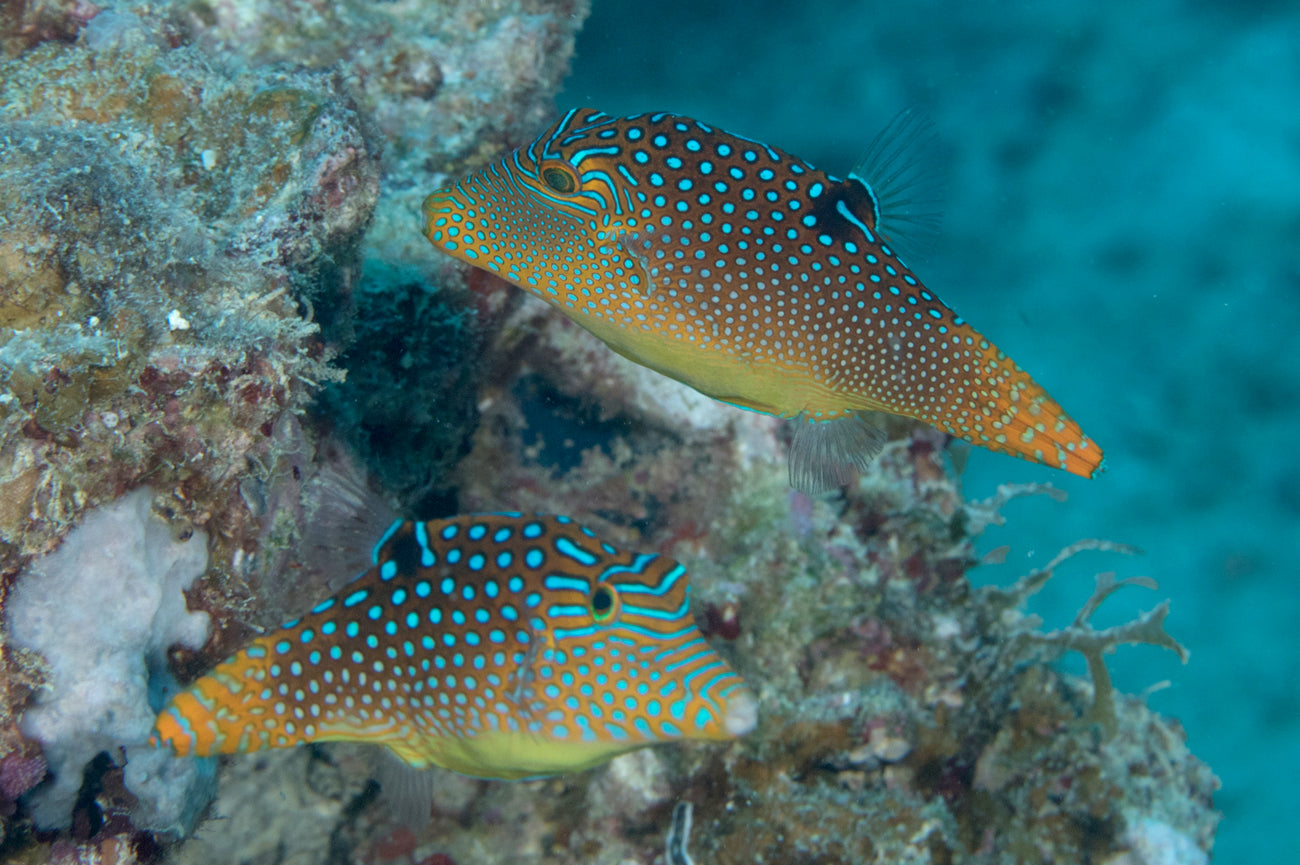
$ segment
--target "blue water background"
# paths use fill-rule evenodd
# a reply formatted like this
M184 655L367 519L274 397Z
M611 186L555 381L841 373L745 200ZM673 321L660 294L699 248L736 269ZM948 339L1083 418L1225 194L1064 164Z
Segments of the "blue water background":
M1154 709L1182 720L1192 748L1224 781L1215 803L1225 813L1214 855L1219 862L1291 862L1281 831L1294 817L1287 790L1300 764L1300 593L1296 589L1300 471L1294 442L1300 433L1300 87L1300 6L1279 2L894 2L737 2L596 0L561 106L588 105L614 114L669 109L782 147L833 173L845 174L875 132L903 107L925 110L936 122L950 176L944 226L936 250L914 267L925 282L1043 383L1107 451L1109 472L1091 482L976 449L964 479L968 497L988 497L1000 482L1048 481L1069 491L1068 503L1026 498L1007 507L1008 525L988 531L981 547L1012 546L1006 565L979 568L976 581L1007 583L1078 538L1103 537L1144 547L1140 560L1090 552L1065 567L1032 606L1051 626L1066 625L1089 594L1097 571L1155 577L1159 591L1132 588L1106 602L1096 623L1117 624L1166 597L1173 599L1168 628L1193 651L1186 668L1161 649L1123 648L1111 659L1117 685L1134 694L1166 679L1172 685L1149 696Z

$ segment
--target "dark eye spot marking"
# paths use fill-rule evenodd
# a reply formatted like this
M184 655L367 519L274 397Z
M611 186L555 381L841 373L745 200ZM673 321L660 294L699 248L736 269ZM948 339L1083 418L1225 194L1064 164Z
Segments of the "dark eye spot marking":
M592 595L590 604L593 616L598 622L603 622L609 619L614 612L615 602L613 591L606 585L598 585Z
M552 190L558 193L565 194L573 193L577 188L577 179L571 171L558 167L549 167L542 170L541 175L543 182Z

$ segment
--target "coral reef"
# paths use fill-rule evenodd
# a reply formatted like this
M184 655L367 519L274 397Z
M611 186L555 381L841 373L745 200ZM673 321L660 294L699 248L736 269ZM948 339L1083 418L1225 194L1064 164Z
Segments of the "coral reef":
M447 516L453 501L446 474L474 426L480 337L500 321L497 312L463 289L481 280L432 252L417 229L422 199L451 176L476 167L532 138L554 111L553 95L567 70L576 31L587 14L587 0L524 0L486 3L476 0L430 3L407 0L385 4L352 0L324 5L300 0L250 0L238 3L175 4L168 20L192 42L219 55L234 54L253 66L285 64L308 69L337 70L384 142L380 194L359 253L367 265L357 288L357 315L342 322L337 338L352 345L340 362L349 370L349 380L327 391L322 409L340 435L359 451L371 472L402 498L412 516ZM507 305L519 301L513 294L500 297Z
M301 410L322 382L338 376L308 315L312 304L346 295L343 274L373 205L378 168L353 106L326 73L234 72L192 48L174 45L155 19L115 10L93 16L76 41L46 40L0 65L0 223L5 227L0 253L0 568L6 583L39 577L33 559L52 550L79 519L147 483L179 532L201 530L215 573L195 592L220 621L245 602L261 533L240 495L239 482L269 456L273 423L282 413ZM81 785L77 766L103 747L140 741L148 708L133 685L119 727L98 730L95 714L61 732L29 715L29 732L41 739L58 776L39 816L55 824ZM136 624L106 615L101 640L125 654L57 659L49 641L30 640L55 668L42 704L58 705L81 684L122 682L122 665L143 669L145 649L133 635ZM119 566L95 567L94 555L81 550L91 575L101 570L108 584L86 583L79 601L127 616L134 607L114 601L141 589ZM25 682L39 663L8 650L0 674L8 682ZM0 710L0 726L11 730L23 692L7 688L10 698ZM174 802L141 821L156 828L171 828ZM68 628L87 614L62 609ZM33 622L10 618L15 636ZM10 731L0 741L19 747ZM74 663L95 665L70 673Z
M899 425L880 460L842 497L816 501L787 490L779 422L661 390L644 391L645 370L608 353L591 337L530 302L508 318L488 353L495 371L479 403L484 418L458 476L465 508L544 508L582 512L619 542L678 556L692 572L696 613L720 649L761 692L760 728L731 747L674 747L632 755L582 775L509 785L439 775L432 823L413 832L397 825L366 779L372 770L364 750L329 748L267 757L226 776L212 812L233 824L256 812L247 832L261 833L272 813L307 814L317 827L308 850L330 849L359 861L546 862L648 862L672 849L670 861L745 862L885 862L1150 861L1152 844L1176 840L1187 863L1209 850L1217 817L1210 800L1218 782L1186 749L1180 728L1126 695L1098 699L1106 685L1064 675L1051 662L1069 650L1100 654L1131 639L1175 647L1162 626L1163 605L1133 624L1093 632L1086 622L1114 583L1104 581L1070 628L1045 634L1023 603L1057 569L1057 560L1008 588L973 589L965 574L974 565L973 538L1001 521L998 508L1020 494L1060 494L1050 488L1007 488L988 501L964 502L937 433ZM200 838L175 848L175 861L201 861L211 843ZM1127 552L1122 546L1089 541L1065 552Z
M762 689L762 727L710 767L673 764L671 789L695 802L693 854L705 861L1076 861L1128 855L1147 820L1156 821L1207 850L1217 819L1209 800L1217 782L1186 750L1178 724L1153 716L1138 700L1113 694L1100 656L1121 643L1141 641L1183 652L1163 629L1166 604L1128 625L1093 632L1086 622L1113 589L1140 581L1103 577L1071 628L1043 634L1022 606L1066 557L1086 549L1130 552L1121 545L1085 541L1010 588L973 590L964 574L974 563L973 538L1001 520L999 507L1018 495L1059 492L1043 487L1005 488L991 500L965 503L942 457L943 438L897 427L884 455L842 501L813 501L785 491L772 448L773 421L719 409L720 427L686 423L678 412L650 412L636 392L637 367L617 358L596 359L580 350L591 338L563 326L531 322L551 338L513 356L523 372L546 382L488 409L463 473L464 495L522 508L569 494L574 506L642 517L609 525L647 547L679 555L695 574L697 599L719 622L740 622L733 649L739 669ZM540 427L525 399L537 391L599 395L583 426L601 431L601 442L562 464L536 466L556 435L579 441L572 414ZM1094 684L1062 676L1051 663L1069 650L1088 654ZM694 523L657 516L696 496ZM687 470L662 471L692 459Z
M316 326L302 316L300 305L340 290L334 270L364 228L375 193L376 168L352 109L325 75L225 74L192 49L167 50L164 34L128 13L104 13L92 20L78 44L46 43L5 65L0 193L6 230L0 270L4 301L0 305L5 514L0 526L0 563L10 572L27 556L48 550L80 512L148 479L158 490L174 490L175 509L202 526L232 507L231 477L242 472L277 414L300 407L321 381L338 376L325 364ZM228 560L230 546L214 551Z
M124 495L148 483L156 508L179 531L199 531L207 537L208 571L187 593L190 608L210 614L213 632L205 648L171 646L172 669L191 677L243 640L251 629L276 623L332 577L306 567L283 579L315 508L313 474L339 452L320 448L320 428L335 427L381 465L413 464L420 456L367 440L366 414L342 412L300 423L323 386L342 381L346 364L372 395L420 399L409 380L388 372L403 304L383 298L400 287L389 272L362 284L361 261L432 259L414 227L417 198L455 160L483 158L545 115L584 9L579 3L560 8L427 4L340 4L323 30L314 4L247 4L20 2L0 6L3 38L0 78L0 590L38 580L39 562L93 515L112 512ZM66 822L66 791L75 793L73 843L56 842L55 859L144 849L137 827L174 828L175 821L130 792L144 779L168 776L161 754L139 754L123 769L119 750L91 762L82 785L76 761L137 734L118 731L100 738L70 732L45 742L62 798L41 811L49 823ZM21 844L29 812L18 801L46 776L46 758L17 725L24 705L68 696L55 661L0 636L0 824L10 845ZM461 370L440 337L407 350L408 368L433 371L414 387L469 400L458 425L433 415L427 442L448 454L405 491L417 502L424 488L436 490L473 422L473 385L449 389L437 370ZM473 336L474 311L455 290L460 278L442 271L447 289L429 323ZM145 652L110 615L122 664L145 665ZM82 681L110 682L113 663L81 669ZM120 581L84 598L100 605L130 588ZM433 293L417 271L403 276L413 298ZM327 33L338 53L303 50L302 36L319 43ZM361 283L365 320L353 329L353 295ZM382 178L387 209L374 219ZM337 357L359 335L356 350Z
M9 627L0 650L0 806L6 855L48 861L240 861L497 862L872 862L1153 861L1161 844L1193 863L1213 844L1215 778L1185 749L1179 727L1109 685L1101 655L1130 638L1167 645L1162 607L1130 626L1092 631L1090 613L1116 583L1103 583L1072 627L1044 634L1022 604L1050 567L1007 589L972 589L973 543L1019 488L986 502L964 502L939 435L896 422L884 455L845 495L815 501L787 489L782 423L729 408L611 354L603 344L518 291L434 255L416 229L419 199L445 179L531 137L544 120L586 8L585 2L186 2L149 4L10 3L0 78L0 580ZM574 513L617 544L674 555L693 572L696 615L722 653L761 691L760 729L731 747L684 746L636 754L580 775L506 785L439 773L433 821L418 829L396 826L373 781L373 751L332 745L232 758L219 770L210 818L181 841L160 830L184 827L172 761L117 750L137 732L69 733L37 743L41 709L70 694L58 650L16 637L35 624L19 602L115 513L207 545L207 570L185 594L189 610L208 614L212 634L198 651L127 633L108 600L137 592L122 578L86 591L101 608L118 667L133 669L129 711L141 720L140 672L165 649L174 674L193 677L248 636L308 607L335 578L311 563L312 525L349 469L337 441L353 447L411 516L506 508ZM73 828L53 837L29 831L48 763ZM1092 682L1061 674L1052 662L1070 650L1088 656ZM102 687L107 666L80 661L81 680ZM166 620L184 620L173 582Z

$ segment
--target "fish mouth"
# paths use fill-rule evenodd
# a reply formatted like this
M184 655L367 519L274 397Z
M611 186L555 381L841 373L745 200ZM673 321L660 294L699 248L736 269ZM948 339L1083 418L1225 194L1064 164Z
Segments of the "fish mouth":
M728 698L726 712L724 719L724 727L730 735L737 737L742 736L752 731L757 723L758 700L747 688Z

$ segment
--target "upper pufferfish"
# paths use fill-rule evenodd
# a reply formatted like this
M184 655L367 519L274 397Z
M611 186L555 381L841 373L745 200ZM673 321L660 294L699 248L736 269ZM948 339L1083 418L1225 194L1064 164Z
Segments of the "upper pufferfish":
M439 249L530 291L552 304L619 353L728 404L799 420L790 454L790 483L809 492L846 482L848 465L864 466L883 443L883 435L862 416L877 410L917 419L974 444L1090 477L1103 465L1103 452L1027 373L929 291L899 258L881 212L888 185L868 182L869 167L860 165L842 181L779 149L668 112L617 118L588 109L571 109L531 144L425 198L424 234Z

